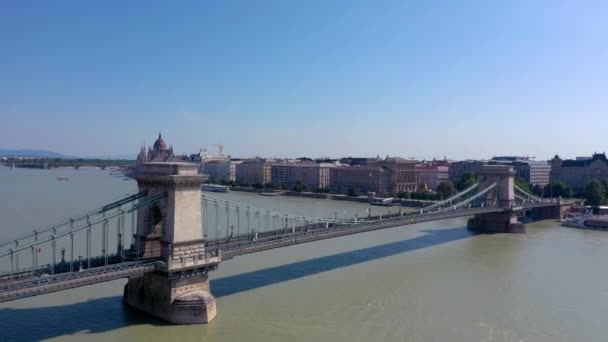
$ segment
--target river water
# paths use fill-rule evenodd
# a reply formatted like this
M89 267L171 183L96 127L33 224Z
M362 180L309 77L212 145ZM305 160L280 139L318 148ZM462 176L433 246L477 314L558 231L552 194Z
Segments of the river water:
M564 228L552 220L530 224L526 235L471 235L464 229L465 219L454 219L395 228L288 247L240 257L222 263L212 275L212 291L217 299L218 317L208 325L172 326L126 308L120 301L125 279L0 304L0 341L35 340L102 341L116 340L155 341L350 341L608 341L608 328L605 322L608 315L608 233ZM29 170L0 168L0 241L37 227L88 210L137 191L136 183L100 170ZM218 196L258 207L318 217L366 212L367 206L359 203L280 197L269 198L251 194L231 193ZM70 177L70 181L56 181L57 176Z

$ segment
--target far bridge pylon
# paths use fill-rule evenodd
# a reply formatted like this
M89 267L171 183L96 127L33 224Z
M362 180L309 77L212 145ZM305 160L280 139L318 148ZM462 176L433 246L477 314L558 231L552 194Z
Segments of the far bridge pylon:
M485 188L495 185L495 191L489 192L486 198L486 202L494 202L499 206L506 209L501 212L493 212L478 214L471 218L468 222L469 229L484 233L525 233L525 226L517 220L516 209L516 199L515 172L512 167L504 165L486 165L481 167L478 174L480 187Z

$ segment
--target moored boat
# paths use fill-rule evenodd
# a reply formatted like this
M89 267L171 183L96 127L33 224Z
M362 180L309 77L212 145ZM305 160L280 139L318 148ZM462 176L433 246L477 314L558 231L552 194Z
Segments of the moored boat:
M594 215L588 214L577 217L569 218L562 220L562 226L574 228L585 229L600 230L604 230L608 231L608 215Z
M261 192L260 195L265 196L277 196L282 195L286 192L284 191L274 191L270 192Z
M229 188L228 186L213 184L203 184L203 191L216 192L221 192L225 193L229 192Z
M393 198L391 197L387 198L374 198L370 200L370 204L372 205L385 206L391 206L393 201Z

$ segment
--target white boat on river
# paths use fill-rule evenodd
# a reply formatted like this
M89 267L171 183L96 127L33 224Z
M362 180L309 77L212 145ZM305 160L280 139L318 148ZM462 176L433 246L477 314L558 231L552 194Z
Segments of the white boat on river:
M586 214L581 216L570 218L564 219L562 222L562 226L584 229L603 230L608 230L608 215L598 215Z

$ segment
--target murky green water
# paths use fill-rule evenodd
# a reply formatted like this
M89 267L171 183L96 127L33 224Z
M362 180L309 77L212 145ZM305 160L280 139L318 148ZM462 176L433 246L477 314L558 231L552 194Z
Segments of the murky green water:
M89 340L182 341L531 341L608 341L608 329L605 323L608 312L608 233L561 228L556 222L547 221L529 225L526 235L491 235L471 236L464 228L464 220L456 219L397 228L289 247L240 257L223 263L213 275L212 289L217 298L218 317L208 325L172 326L125 308L121 303L122 288L126 279L0 304L0 341L49 339L79 341ZM18 232L92 208L136 191L136 183L110 176L108 171L64 170L57 171L0 169L0 240L10 238ZM356 203L279 197L273 198L232 192L224 197L256 206L308 216L329 217L336 213L365 212L367 206ZM56 182L57 175L71 177L69 182Z

